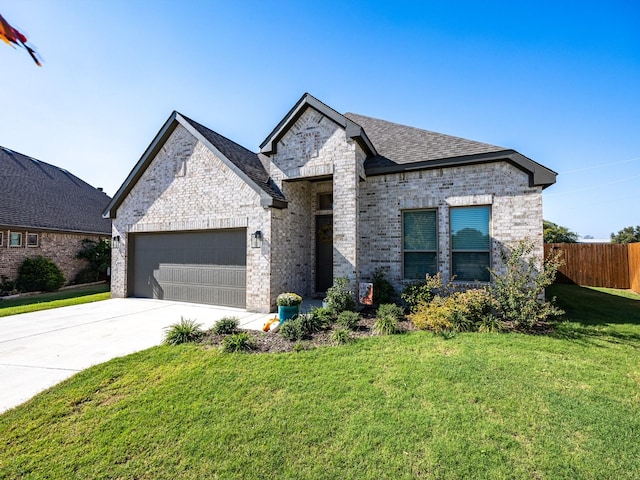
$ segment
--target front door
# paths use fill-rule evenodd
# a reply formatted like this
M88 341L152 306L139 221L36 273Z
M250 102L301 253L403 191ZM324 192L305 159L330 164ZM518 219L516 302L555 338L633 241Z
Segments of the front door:
M316 217L316 292L326 292L328 288L332 286L333 282L333 215L321 215Z

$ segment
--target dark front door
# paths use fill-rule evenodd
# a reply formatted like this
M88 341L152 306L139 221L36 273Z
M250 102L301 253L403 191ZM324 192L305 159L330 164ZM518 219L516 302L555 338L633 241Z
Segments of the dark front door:
M332 286L333 282L333 215L316 216L316 292L326 292L328 288Z

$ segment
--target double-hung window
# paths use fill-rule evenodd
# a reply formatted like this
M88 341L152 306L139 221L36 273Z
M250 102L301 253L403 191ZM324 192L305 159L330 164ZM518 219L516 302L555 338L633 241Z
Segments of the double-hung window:
M9 245L12 247L21 247L22 245L22 233L16 232L11 232L10 234L9 241Z
M403 230L403 273L405 279L414 280L423 280L427 273L432 275L438 272L437 210L410 210L402 212Z
M459 207L450 209L451 255L451 270L456 280L465 281L477 281L488 282L490 278L489 270L490 266L491 250L490 227L490 206L473 206L471 207Z

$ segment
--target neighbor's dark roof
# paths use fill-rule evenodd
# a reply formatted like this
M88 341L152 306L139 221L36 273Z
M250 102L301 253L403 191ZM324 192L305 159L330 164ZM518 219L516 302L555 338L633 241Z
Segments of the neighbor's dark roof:
M180 114L191 125L214 146L229 160L258 186L272 197L279 200L285 200L284 195L274 183L270 180L269 176L257 154L200 124L189 118L184 115Z
M111 234L111 220L102 218L101 213L110 200L108 196L65 170L13 151L0 146L0 225L17 228L50 230L99 234Z

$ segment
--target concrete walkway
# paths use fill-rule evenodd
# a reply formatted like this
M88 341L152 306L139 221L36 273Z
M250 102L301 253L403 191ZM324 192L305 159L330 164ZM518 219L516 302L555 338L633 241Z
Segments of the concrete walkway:
M240 327L259 330L273 314L256 314L233 308L146 299L127 298L109 300L0 318L0 413L22 403L38 393L88 367L160 344L166 327L179 321L181 317L195 320L206 329L225 316L234 316L240 319Z

